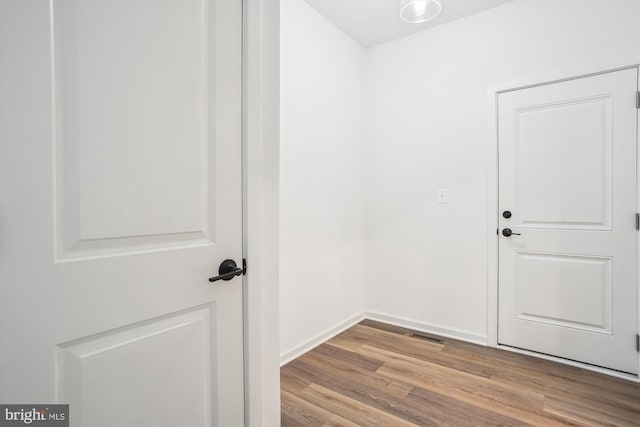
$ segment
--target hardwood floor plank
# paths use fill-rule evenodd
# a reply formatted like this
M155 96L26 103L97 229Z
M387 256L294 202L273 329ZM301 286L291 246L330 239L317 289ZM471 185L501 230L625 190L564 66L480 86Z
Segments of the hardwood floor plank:
M349 351L355 351L360 348L362 344L358 342L354 341L339 334L326 342L336 347Z
M604 387L585 386L572 380L568 380L541 372L537 376L533 374L522 374L517 368L496 373L491 377L494 382L515 387L523 387L536 392L543 393L549 398L559 398L569 402L578 403L588 401L592 406L603 407L612 413L617 412L629 412L640 417L640 398L635 398L613 391L612 387ZM601 390L612 390L606 393Z
M408 396L408 400L413 402L438 417L438 424L444 426L468 427L485 426L508 426L515 427L532 425L513 418L501 415L501 414L462 402L458 399L418 387L414 387L413 391Z
M349 351L339 347L334 346L331 341L330 341L315 348L313 352L314 355L318 355L336 360L342 361L350 365L355 366L367 371L374 372L383 364L379 360L372 358L366 356L353 351Z
M368 371L329 356L313 352L303 356L299 359L314 367L321 369L330 369L333 374L345 379L354 384L363 384L397 397L406 397L413 387L400 381L390 379L380 375L374 371Z
M640 426L640 384L611 377L582 369L499 349L480 346L447 338L429 336L425 339L413 338L411 329L365 320L283 367L281 371L283 397L282 426L376 426L380 425L457 426L581 426Z
M554 398L548 398L545 402L545 411L569 419L575 420L582 423L594 426L612 426L627 427L638 426L640 423L640 417L635 415L618 411L607 413L584 403L578 404Z
M324 409L309 402L293 393L282 391L281 396L283 419L286 419L286 425L283 421L282 426L289 425L298 427L303 426L309 426L322 425L322 427L358 427L358 424L353 423L326 409Z
M285 367L310 382L325 387L364 404L396 416L421 426L438 426L433 416L405 399L397 397L378 388L374 388L366 384L351 382L325 366L321 367L312 366L298 358Z
M365 404L355 399L350 398L325 387L316 384L312 384L300 393L308 401L320 405L330 410L343 418L363 426L398 427L416 427L417 425L378 409Z
M525 390L496 384L487 379L472 376L434 365L429 370L403 361L394 361L386 363L377 371L382 375L411 383L418 387L442 394L446 394L465 403L498 413L504 416L520 420L533 425L562 425L552 420L545 418L543 414L544 404L544 399L543 395Z
M526 387L533 391L543 393L548 396L559 398L569 401L578 402L587 400L592 401L594 405L604 406L634 413L640 418L640 388L638 384L575 367L568 366L496 349L478 349L471 347L469 351L476 363L481 363L494 381L516 387ZM448 344L442 352L446 354L451 354ZM463 358L465 353L458 353L455 357ZM486 351L488 354L481 356L477 353ZM513 358L505 360L505 356L500 353L509 353L506 357ZM603 388L611 391L602 395Z
M310 382L305 380L301 377L293 373L287 369L281 369L280 376L281 388L282 390L291 391L299 390L304 388L310 384Z
M479 346L474 344L453 340L449 340L441 351L448 355L456 355L466 360L470 359L479 364L489 364L501 372L515 367L526 371L532 376L539 376L540 374L573 382L579 385L598 387L612 387L616 394L625 395L634 399L640 399L640 389L636 383L579 368L574 366L564 365L551 361L495 348Z
M322 426L332 418L334 414L328 410L317 406L293 394L286 391L281 391L281 411L283 416L286 420L287 425L298 426L307 426L311 427ZM283 422L283 426L286 424Z
M482 377L488 378L490 375L483 366L468 360L462 360L442 354L442 350L445 345L421 340L407 336L400 335L359 325L357 325L347 331L343 332L345 337L357 339L363 345L355 351L364 354L361 348L375 340L377 347L400 355L409 356L416 359L438 364ZM366 337L370 337L369 341Z
M575 403L590 400L592 404L600 407L615 408L620 411L634 413L640 420L640 387L635 383L574 367L498 349L479 346L472 344L448 340L441 352L461 360L472 359L476 363L482 365L494 381L517 387L525 386L533 391ZM603 395L601 391L604 388L611 391Z
M287 412L283 410L281 410L281 427L298 427L306 424L301 424L299 420L292 418L290 414Z
M373 340L383 341L388 346L390 350L401 350L401 352L408 354L415 354L419 356L436 352L442 349L443 345L438 342L425 341L367 326L357 324L337 336L344 338L360 343L361 345L368 344Z
M361 427L360 425L352 422L343 418L338 416L335 416L322 426L323 427Z

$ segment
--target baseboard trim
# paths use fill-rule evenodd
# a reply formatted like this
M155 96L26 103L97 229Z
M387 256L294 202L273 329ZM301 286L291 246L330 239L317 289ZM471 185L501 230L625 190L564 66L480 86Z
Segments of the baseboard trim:
M484 346L488 346L488 337L485 335L481 335L470 332L419 321L375 311L365 311L363 314L364 318L394 325L423 332L459 340Z
M344 331L365 319L366 317L364 311L348 318L300 345L282 354L280 358L280 366L282 366L306 353Z
M436 335L481 345L488 346L487 335L480 335L466 331L418 321L385 313L374 311L364 311L348 318L300 345L283 353L280 358L280 367L299 357L365 319L373 320Z

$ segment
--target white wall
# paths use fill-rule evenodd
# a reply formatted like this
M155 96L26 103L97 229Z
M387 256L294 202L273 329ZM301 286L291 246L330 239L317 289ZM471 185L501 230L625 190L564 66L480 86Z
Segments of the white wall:
M632 64L640 62L638 1L612 0L538 0L515 2L370 49L366 54L367 85L367 180L366 309L414 320L428 328L483 341L487 334L487 243L496 231L487 229L488 129L490 125L488 87L493 84L580 68L597 67L601 64ZM449 188L449 205L436 204L437 188Z
M281 95L280 225L280 354L286 358L314 338L330 330L363 310L364 294L364 129L364 50L303 1L282 1L281 6Z

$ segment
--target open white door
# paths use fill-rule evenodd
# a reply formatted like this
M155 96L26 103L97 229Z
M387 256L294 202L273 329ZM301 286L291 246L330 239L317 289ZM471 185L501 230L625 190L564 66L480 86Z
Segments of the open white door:
M625 70L503 93L499 95L499 308L498 343L630 373L638 373L636 294L636 116L637 68Z
M53 0L0 1L0 403L69 403L71 426L243 426L242 278L208 283L228 257L242 264L241 165L241 89L242 1Z

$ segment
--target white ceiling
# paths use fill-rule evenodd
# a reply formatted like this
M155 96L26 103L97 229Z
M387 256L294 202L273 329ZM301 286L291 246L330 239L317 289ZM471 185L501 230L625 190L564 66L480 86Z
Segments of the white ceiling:
M406 23L400 19L400 0L306 0L310 5L352 38L363 46L368 47L398 38L488 9L504 4L513 0L441 0L442 8L441 14L432 21L416 24Z

